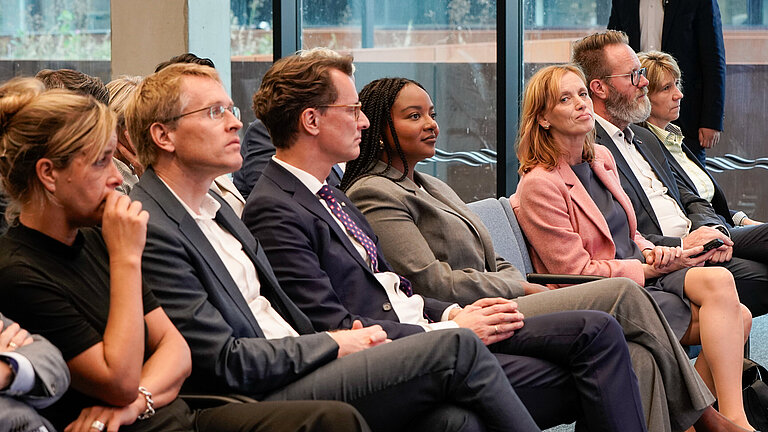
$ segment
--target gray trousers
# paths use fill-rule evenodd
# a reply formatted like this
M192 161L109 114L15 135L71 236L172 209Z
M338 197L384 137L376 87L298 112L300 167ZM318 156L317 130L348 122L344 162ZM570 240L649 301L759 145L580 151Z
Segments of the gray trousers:
M46 419L39 415L35 409L23 402L7 396L0 396L0 431L36 432L57 431Z
M265 400L337 400L349 403L361 413L373 431L505 431L535 432L540 430L512 388L496 358L469 329L447 329L409 336L335 360L268 396Z
M629 348L634 370L637 376L648 430L652 432L674 432L686 430L699 418L703 410L714 402L714 398L690 363L688 358L657 305L646 291L628 278L612 278L517 298L519 309L526 317L566 310L588 309L601 311L611 314L622 326Z

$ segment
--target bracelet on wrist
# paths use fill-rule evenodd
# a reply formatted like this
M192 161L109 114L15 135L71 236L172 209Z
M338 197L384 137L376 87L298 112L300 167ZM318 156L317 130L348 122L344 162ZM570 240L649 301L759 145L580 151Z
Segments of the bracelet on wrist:
M145 387L139 386L138 391L145 399L146 403L146 407L145 411L138 416L138 420L143 420L147 419L151 417L155 414L154 402L152 398L152 393L148 391Z

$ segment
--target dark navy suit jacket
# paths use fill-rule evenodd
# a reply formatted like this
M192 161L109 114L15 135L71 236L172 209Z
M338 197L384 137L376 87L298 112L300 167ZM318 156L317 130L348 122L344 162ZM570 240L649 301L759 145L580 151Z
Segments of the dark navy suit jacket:
M692 222L691 230L708 225L721 225L722 222L709 203L687 187L682 179L674 173L659 146L663 147L656 136L648 130L636 125L629 125L634 133L634 144L667 189L667 194L674 199ZM613 155L619 172L622 187L630 198L638 221L638 230L645 238L658 245L673 246L680 246L680 238L664 236L658 219L645 192L625 159L607 132L596 121L595 126L596 142L608 148Z
M343 329L351 327L354 320L360 320L365 326L380 324L392 340L397 338L424 331L421 326L401 323L391 305L384 289L335 219L301 181L274 161L270 161L247 201L243 216L246 225L263 246L281 286L296 304L312 321L316 330ZM342 191L332 187L334 195L354 222L378 245L377 237L363 216ZM438 322L442 313L451 303L425 298L425 314ZM393 271L378 248L379 270Z
M698 129L702 127L723 130L726 68L720 11L716 0L665 0L664 20L663 24L661 50L670 54L676 59L681 70L685 96L681 102L680 118L675 123L681 127L687 145L693 149L698 149ZM628 34L630 46L636 51L640 51L639 0L613 0L611 13L608 24L609 29L621 30Z
M714 193L712 201L710 203L724 225L728 227L733 227L733 219L732 217L735 212L729 208L724 192L712 175L701 163L693 152L685 146L682 146L682 150L687 157L707 174L714 186ZM695 184L675 158L660 141L651 141L644 143L649 147L659 145L657 151L668 161L671 168L680 178L688 188L698 194L698 191Z
M269 161L276 151L266 126L258 118L250 124L245 132L240 152L243 159L241 169L233 173L233 182L243 196L247 199L252 189L258 180ZM337 186L341 183L341 179L343 172L338 165L334 165L327 179L328 184L332 186Z
M193 363L192 375L184 384L187 390L218 392L237 392L261 398L337 358L338 346L327 334L315 334L310 321L282 291L261 248L226 202L214 192L208 192L222 204L214 220L241 242L244 251L255 265L261 285L261 292L284 319L303 336L267 340L233 279L213 247L190 215L150 166L130 194L132 199L140 201L150 215L146 244L142 260L143 276L167 314L185 338L190 347Z

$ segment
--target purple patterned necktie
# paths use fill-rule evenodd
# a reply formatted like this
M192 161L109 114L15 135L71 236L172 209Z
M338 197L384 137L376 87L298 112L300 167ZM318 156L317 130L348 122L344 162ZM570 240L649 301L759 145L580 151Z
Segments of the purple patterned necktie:
M332 191L328 185L323 185L321 189L316 194L325 201L333 214L342 224L346 229L364 248L371 262L371 266L375 274L379 272L378 268L377 247L368 235L360 229L357 225L341 207L339 203L335 198ZM413 294L411 285L409 281L401 276L399 276L400 280L400 288L409 298Z

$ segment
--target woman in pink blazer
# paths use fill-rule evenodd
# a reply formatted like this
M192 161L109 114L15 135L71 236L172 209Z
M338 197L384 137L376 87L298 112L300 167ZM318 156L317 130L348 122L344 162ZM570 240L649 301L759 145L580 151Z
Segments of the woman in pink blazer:
M701 267L715 250L704 253L702 246L686 250L653 245L637 232L635 214L629 199L621 187L614 160L609 150L594 143L594 115L584 76L578 67L571 65L545 67L530 79L525 93L518 146L521 179L511 203L521 226L528 238L534 267L540 272L600 275L610 277L629 277L647 289L657 302L683 344L702 344L702 352L697 360L696 369L718 399L721 412L743 428L753 430L744 413L741 390L742 346L751 328L751 314L739 301L732 275L722 267Z

